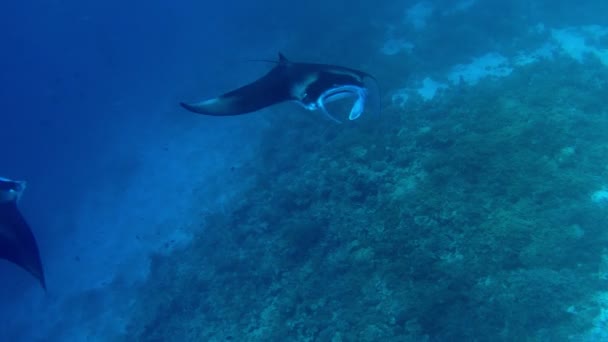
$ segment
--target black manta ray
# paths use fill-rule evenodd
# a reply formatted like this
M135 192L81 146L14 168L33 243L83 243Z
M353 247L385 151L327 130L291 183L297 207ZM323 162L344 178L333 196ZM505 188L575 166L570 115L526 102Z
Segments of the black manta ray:
M24 269L34 276L40 283L42 287L46 290L46 284L40 256L36 240L28 224L17 207L17 203L25 189L26 183L22 181L15 181L0 177L0 259L4 259L17 265Z
M180 103L184 108L196 113L215 116L227 116L247 114L276 104L288 101L295 101L308 110L314 110L319 109L331 119L340 122L336 117L328 111L326 104L345 98L354 99L347 118L354 120L366 111L379 112L379 91L374 77L367 73L358 70L340 66L310 63L298 63L292 62L279 53L279 60L274 68L260 78L253 82L215 98L192 104Z

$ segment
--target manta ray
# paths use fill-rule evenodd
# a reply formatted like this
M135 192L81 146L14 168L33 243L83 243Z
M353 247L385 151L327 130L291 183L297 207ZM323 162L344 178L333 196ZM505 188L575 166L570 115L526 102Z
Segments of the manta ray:
M182 102L181 106L190 111L201 114L215 116L230 116L251 113L276 104L288 101L293 101L310 111L321 110L328 118L341 123L336 114L328 109L327 104L342 99L348 99L352 100L348 114L348 120L354 120L358 118L365 112L379 112L380 98L377 82L374 77L365 72L345 67L325 64L291 62L283 54L279 53L279 58L275 67L263 76L253 82L214 98L191 104Z
M22 181L15 181L0 177L0 259L4 259L19 266L35 277L40 283L42 287L46 290L46 284L41 260L37 243L35 238L28 224L19 210L17 204L25 189L26 183Z

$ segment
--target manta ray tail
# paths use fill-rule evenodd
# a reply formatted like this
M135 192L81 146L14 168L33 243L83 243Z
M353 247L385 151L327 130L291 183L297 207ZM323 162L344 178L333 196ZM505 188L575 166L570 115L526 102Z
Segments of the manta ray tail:
M22 182L15 182L0 178L0 259L4 259L21 267L35 277L40 283L42 287L46 290L46 283L43 268L37 243L35 238L28 224L17 207L17 200L20 196L24 186Z

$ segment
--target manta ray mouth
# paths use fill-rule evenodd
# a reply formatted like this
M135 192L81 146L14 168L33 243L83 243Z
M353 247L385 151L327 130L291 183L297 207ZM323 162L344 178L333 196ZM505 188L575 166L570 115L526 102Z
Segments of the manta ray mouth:
M338 100L354 98L355 99L351 107L347 118L352 121L358 119L364 111L368 97L368 90L362 87L351 85L344 85L329 89L320 95L316 102L316 107L320 109L328 118L336 122L341 123L342 121L340 120L327 109L327 104L338 101Z
M335 122L342 123L342 118L346 117L351 121L358 119L364 114L379 114L381 110L381 94L376 79L371 76L365 76L357 83L350 83L332 86L324 91L314 101L306 101L298 100L294 101L309 111L320 110L326 117Z

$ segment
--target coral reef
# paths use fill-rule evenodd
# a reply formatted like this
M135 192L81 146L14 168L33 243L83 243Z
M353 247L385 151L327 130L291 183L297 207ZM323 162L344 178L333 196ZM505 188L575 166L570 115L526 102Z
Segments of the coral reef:
M259 151L258 163L244 168L242 177L254 177L254 186L225 213L195 218L205 228L188 247L152 259L150 277L135 300L137 311L124 336L128 341L462 341L564 340L566 336L583 336L601 310L594 297L607 283L598 273L608 241L608 210L589 199L608 179L608 112L603 102L608 96L608 70L600 64L584 66L564 58L520 68L498 82L486 79L473 86L447 89L433 101L409 100L407 109L388 107L380 117L364 118L346 125L323 124L316 118L289 115L273 122Z

